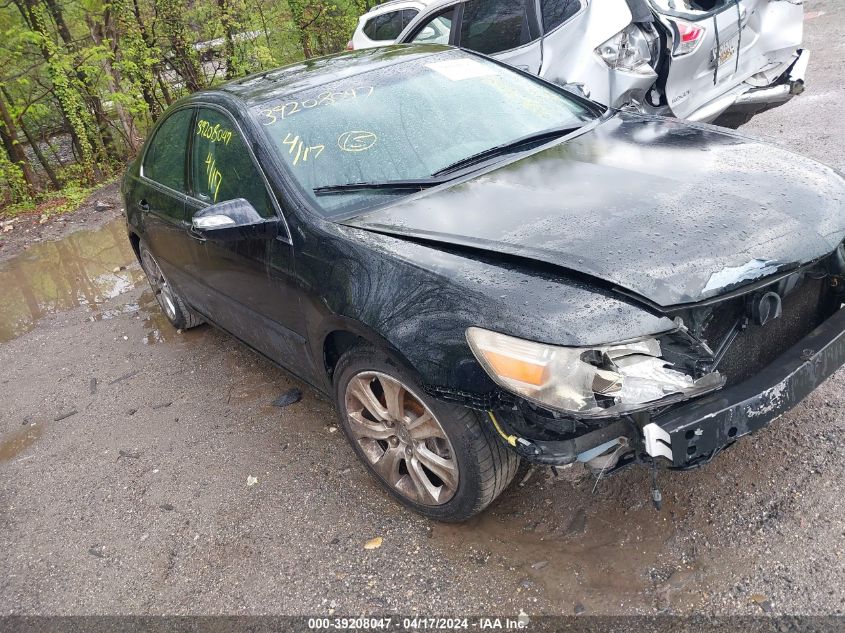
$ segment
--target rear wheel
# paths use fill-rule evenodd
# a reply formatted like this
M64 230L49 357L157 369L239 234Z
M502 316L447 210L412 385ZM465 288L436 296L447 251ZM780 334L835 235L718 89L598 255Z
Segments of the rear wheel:
M342 427L356 453L370 471L390 493L409 507L426 516L440 521L462 521L485 509L512 480L521 460L495 436L491 427L478 412L434 399L425 394L417 377L386 354L370 347L359 347L345 353L338 362L334 375L335 399Z
M141 243L139 247L140 262L158 302L167 319L175 328L184 330L192 328L202 324L204 320L189 308L178 292L168 281L162 272L157 261L145 244Z

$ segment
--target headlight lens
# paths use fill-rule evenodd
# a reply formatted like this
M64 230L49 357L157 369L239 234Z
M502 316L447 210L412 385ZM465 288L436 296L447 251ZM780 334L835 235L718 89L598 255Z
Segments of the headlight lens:
M658 40L656 33L646 32L640 27L632 23L595 49L596 54L600 57L609 68L639 74L648 75L654 72L651 63L656 57L656 48Z
M661 357L660 343L655 337L629 343L588 348L559 347L537 343L474 327L467 330L467 339L476 357L493 380L504 388L539 404L582 417L601 417L651 408L659 404L700 395L723 386L724 379L717 371L696 379L672 368L672 364Z

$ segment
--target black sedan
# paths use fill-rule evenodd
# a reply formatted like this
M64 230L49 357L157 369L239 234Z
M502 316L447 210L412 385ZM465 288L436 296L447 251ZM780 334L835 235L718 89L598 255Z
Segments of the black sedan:
M160 120L123 182L129 237L168 319L179 329L210 321L334 399L347 439L365 465L403 503L436 520L463 520L487 507L513 479L521 460L554 466L582 462L604 475L635 462L658 468L690 468L710 461L722 449L785 412L845 362L845 179L821 164L715 127L609 110L486 57L444 47L401 46L339 54L256 75L181 100Z

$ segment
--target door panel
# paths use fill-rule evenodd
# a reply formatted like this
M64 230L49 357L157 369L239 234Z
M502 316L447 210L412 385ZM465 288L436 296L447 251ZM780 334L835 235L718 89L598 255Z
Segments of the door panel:
M192 260L189 270L196 281L197 296L191 301L199 311L216 323L275 361L301 374L305 368L305 340L294 269L293 252L283 225L280 221L279 236L245 238L227 242L215 240L211 231L205 237L189 230ZM197 116L189 170L191 177L191 194L186 204L188 218L208 205L237 198L246 198L264 218L277 217L277 209L266 183L237 125L223 112L210 108L200 108Z
M185 108L177 111L167 117L157 129L146 151L141 169L141 176L133 188L127 204L133 204L141 213L145 241L168 279L187 296L189 289L189 278L184 274L190 258L185 228L186 174L185 170L187 154L188 132L191 125L193 110Z

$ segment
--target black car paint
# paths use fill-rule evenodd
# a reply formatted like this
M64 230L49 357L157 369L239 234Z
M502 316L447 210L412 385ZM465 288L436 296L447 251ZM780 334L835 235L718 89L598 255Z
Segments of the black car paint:
M830 168L760 142L713 128L627 113L622 113L580 135L455 186L450 186L358 217L348 224L387 233L505 253L602 280L665 308L679 304L697 302L724 292L725 286L707 288L711 276L754 260L772 260L774 271L829 255L845 237L845 184Z
M416 370L433 394L453 394L471 404L498 390L475 359L465 339L466 327L477 326L536 341L567 345L589 345L637 338L674 329L668 305L700 299L708 275L762 251L788 265L832 252L845 227L844 181L818 164L713 128L630 114L614 113L580 135L430 191L389 204L357 218L335 221L321 217L294 183L246 109L256 101L380 67L439 49L392 47L315 60L187 97L178 107L209 106L226 111L243 132L279 206L278 235L229 243L191 234L189 217L205 203L170 192L179 220L158 213L139 209L139 200L169 194L139 175L140 159L129 168L124 185L129 232L134 244L144 239L174 284L205 317L327 394L331 392L331 367L338 353L359 338L390 350L397 359ZM744 151L749 163L739 176L731 175L734 151ZM701 204L676 217L673 205L695 196ZM767 232L772 251L763 247L759 232ZM819 232L811 223L836 220ZM695 255L694 267L686 266L685 253ZM711 169L717 160L728 161L725 169ZM613 224L600 220L609 208ZM736 216L738 209L750 206L747 216ZM705 202L720 204L715 215ZM672 179L656 172L669 169Z

